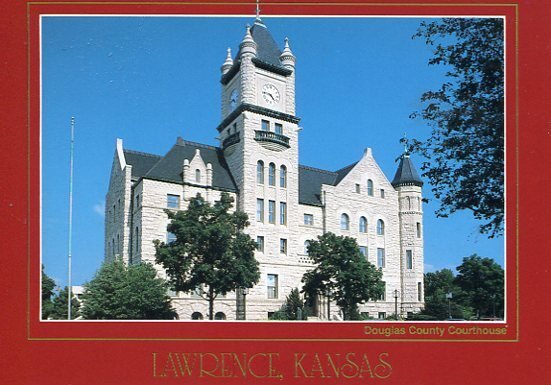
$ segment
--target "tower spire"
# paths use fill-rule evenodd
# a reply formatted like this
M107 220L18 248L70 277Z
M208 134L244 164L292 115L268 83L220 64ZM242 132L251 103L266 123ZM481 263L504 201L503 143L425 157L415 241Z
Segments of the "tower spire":
M404 150L403 155L404 157L409 156L408 146L409 142L408 144L407 134L404 132L403 136L401 140L401 141L404 145Z

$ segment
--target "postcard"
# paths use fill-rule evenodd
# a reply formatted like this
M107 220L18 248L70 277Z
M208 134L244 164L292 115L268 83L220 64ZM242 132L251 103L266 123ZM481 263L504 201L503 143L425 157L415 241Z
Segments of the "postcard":
M549 8L541 2L279 2L221 0L212 2L38 1L8 2L4 18L4 158L3 209L5 294L1 377L7 384L356 384L373 383L433 385L547 383L549 336L545 328L550 277L545 255L545 189L546 130L540 129L546 105L545 62L548 53L543 17Z

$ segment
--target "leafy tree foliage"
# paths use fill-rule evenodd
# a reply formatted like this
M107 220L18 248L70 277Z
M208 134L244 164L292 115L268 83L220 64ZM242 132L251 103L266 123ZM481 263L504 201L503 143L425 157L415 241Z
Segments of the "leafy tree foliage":
M60 290L58 294L54 297L52 302L53 306L50 315L51 318L61 320L67 320L68 316L68 288L67 286L62 290ZM73 297L71 301L71 319L75 319L79 317L80 302L75 298Z
M465 257L461 265L457 267L458 273L455 277L451 270L447 269L425 274L425 308L420 315L429 316L442 320L449 318L449 304L451 304L451 317L469 319L476 315L478 317L503 317L504 303L504 272L500 265L490 258L483 258L475 254L469 257ZM452 300L448 302L446 293L452 293Z
M126 319L130 320L147 319L172 319L176 318L176 313L171 306L170 299L167 295L167 283L156 275L156 271L152 265L143 263L128 266L118 257L116 260L110 263L104 263L93 279L88 283L84 285L83 304L81 315L86 319Z
M170 284L177 291L191 292L199 289L199 294L209 302L209 319L213 319L214 311L214 301L218 295L223 295L240 287L252 287L260 278L259 265L254 257L255 243L243 230L249 225L247 214L238 211L230 212L234 200L227 193L223 193L220 200L213 205L206 202L199 196L191 200L187 210L174 212L167 210L168 217L171 221L167 230L176 236L176 241L169 243L155 241L156 253L156 261L166 269Z
M382 271L367 261L360 251L355 239L348 237L338 236L332 233L327 233L311 241L308 247L309 256L317 266L303 275L302 281L304 285L302 290L311 298L316 295L329 295L330 300L335 301L341 310L345 320L360 318L357 305L370 299L377 299L382 295L384 288L382 281Z
M53 279L48 276L44 271L44 266L42 265L41 293L42 313L42 319L48 319L52 313L53 307L52 298L54 294L55 283Z
M299 291L297 288L294 288L287 297L280 309L273 315L272 320L306 320L308 315L304 301L301 299Z
M423 175L429 179L433 189L434 196L442 202L436 214L443 217L460 210L471 210L475 218L483 222L480 226L480 232L492 237L501 235L503 231L504 205L504 74L503 20L495 18L446 18L439 21L427 23L423 22L414 37L424 38L428 45L435 46L433 58L429 61L429 65L444 65L448 67L447 80L439 90L425 92L420 99L426 104L423 110L413 114L427 120L432 128L431 136L424 142L414 140L410 149L420 153L428 160L421 165Z
M464 306L465 297L460 288L456 285L454 275L452 271L448 269L444 269L431 273L426 273L424 278L425 296L425 308L421 314L431 316L435 319L443 320L450 318L450 309L452 318L461 319L467 319L471 317L472 311L469 306ZM452 298L449 302L446 296L448 293L452 293Z
M475 254L471 256L464 258L462 264L457 268L458 272L455 282L460 289L464 292L465 299L476 312L479 317L488 316L503 316L504 306L504 272L501 266L490 258L484 258Z

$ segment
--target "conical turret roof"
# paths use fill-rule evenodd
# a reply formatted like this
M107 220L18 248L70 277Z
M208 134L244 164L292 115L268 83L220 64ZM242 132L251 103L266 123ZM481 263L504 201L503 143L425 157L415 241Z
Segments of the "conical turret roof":
M260 19L256 19L253 25L250 29L250 32L254 41L257 45L257 53L256 58L263 62L274 66L281 67L280 56L282 52L265 25ZM241 49L237 54L237 58L241 55Z
M421 187L423 186L423 182L420 177L415 168L408 154L404 154L401 158L398 168L394 177L391 183L394 187L409 185L413 185Z

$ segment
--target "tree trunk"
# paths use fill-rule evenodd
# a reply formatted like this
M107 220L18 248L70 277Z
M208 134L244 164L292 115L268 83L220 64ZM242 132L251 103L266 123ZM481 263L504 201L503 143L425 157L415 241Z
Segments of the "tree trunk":
M213 320L214 318L214 299L215 299L212 287L209 287L209 297L208 295L209 301L209 320Z

